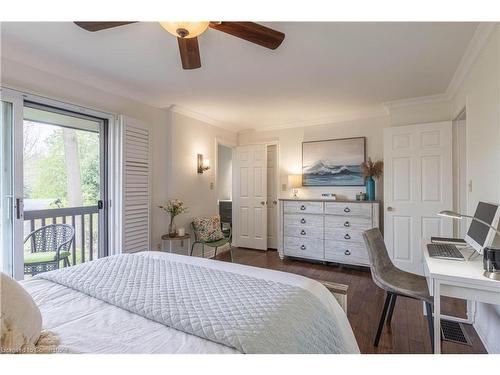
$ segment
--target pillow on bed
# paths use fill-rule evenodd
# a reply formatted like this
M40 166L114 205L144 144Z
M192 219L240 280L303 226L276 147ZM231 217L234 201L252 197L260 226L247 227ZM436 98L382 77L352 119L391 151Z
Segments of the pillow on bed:
M214 216L210 217L195 217L193 221L194 229L196 233L198 241L209 242L216 241L224 238L224 235L221 229L221 225L220 216Z
M19 352L31 353L35 352L35 345L41 336L42 318L40 311L30 294L15 280L3 273L0 273L0 318L1 322L0 341L0 352L7 353L21 353Z

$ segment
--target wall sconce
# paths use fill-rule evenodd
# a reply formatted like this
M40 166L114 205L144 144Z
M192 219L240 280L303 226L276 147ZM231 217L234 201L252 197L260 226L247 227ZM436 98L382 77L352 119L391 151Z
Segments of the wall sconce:
M197 170L198 174L202 174L206 171L210 169L210 166L209 159L204 159L202 154L198 154L197 157Z

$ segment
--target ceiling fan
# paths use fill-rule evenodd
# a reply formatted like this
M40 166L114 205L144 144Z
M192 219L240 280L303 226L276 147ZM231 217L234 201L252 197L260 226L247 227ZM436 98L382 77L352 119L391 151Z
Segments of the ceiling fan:
M210 28L215 29L270 49L275 49L284 41L285 34L253 22L160 22L160 25L171 34L177 37L183 69L196 69L201 67L201 62L197 37ZM125 25L135 23L135 22L75 22L76 25L88 31L93 32Z

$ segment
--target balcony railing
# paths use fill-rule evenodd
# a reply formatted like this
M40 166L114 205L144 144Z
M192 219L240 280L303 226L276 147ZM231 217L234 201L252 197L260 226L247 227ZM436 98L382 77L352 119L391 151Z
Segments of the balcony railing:
M75 207L24 211L24 233L25 237L31 232L45 225L62 223L71 225L75 230L75 238L72 245L70 260L72 266L99 257L98 245L99 229L98 206L85 206L83 207Z

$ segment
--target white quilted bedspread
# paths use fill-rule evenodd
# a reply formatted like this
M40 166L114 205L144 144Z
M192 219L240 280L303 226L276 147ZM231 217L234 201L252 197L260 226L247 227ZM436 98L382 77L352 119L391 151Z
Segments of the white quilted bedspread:
M308 291L299 287L216 269L164 259L122 254L42 274L36 276L71 288L116 306L178 330L234 348L242 353L347 353L346 345L334 318L317 297Z

